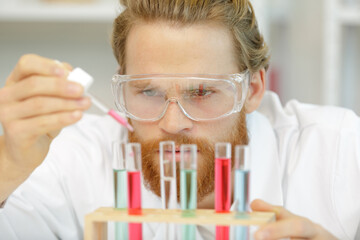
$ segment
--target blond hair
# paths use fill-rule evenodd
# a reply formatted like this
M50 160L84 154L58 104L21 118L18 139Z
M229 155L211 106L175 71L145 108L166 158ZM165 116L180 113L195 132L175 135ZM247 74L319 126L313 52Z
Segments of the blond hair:
M112 44L114 54L120 66L121 73L125 73L126 69L125 54L125 49L127 36L133 24L140 20L147 21L164 20L176 25L184 25L207 21L214 21L227 27L231 32L233 37L235 53L239 69L242 70L248 69L252 72L256 72L263 68L267 69L269 61L268 48L262 35L260 34L253 8L249 0L120 0L120 2L126 9L115 19L113 27Z

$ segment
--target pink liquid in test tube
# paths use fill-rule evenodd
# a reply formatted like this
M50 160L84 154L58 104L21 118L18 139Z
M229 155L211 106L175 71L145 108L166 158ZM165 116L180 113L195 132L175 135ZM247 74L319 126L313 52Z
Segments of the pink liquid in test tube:
M219 158L215 159L215 211L218 212L229 212L231 204L231 159L227 158Z
M231 158L216 158L215 161L215 211L221 213L229 212L231 204ZM229 240L229 230L230 230L229 226L216 226L216 240Z
M140 171L129 171L128 174L128 213L134 215L138 215L142 213L141 208L141 175Z
M142 214L141 205L141 172L139 171L131 171L129 172L128 173L128 213L134 215L138 215ZM129 239L132 240L141 240L142 238L142 224L140 223L129 223Z

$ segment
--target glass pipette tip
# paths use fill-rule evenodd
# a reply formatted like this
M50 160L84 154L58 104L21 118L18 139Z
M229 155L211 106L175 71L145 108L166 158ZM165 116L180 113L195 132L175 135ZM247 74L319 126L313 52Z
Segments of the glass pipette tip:
M114 118L114 119L122 125L126 127L129 131L133 132L134 130L132 126L128 123L126 119L122 117L114 110L107 107L102 103L95 97L92 95L88 93L85 94L89 97L94 105L98 107L100 110Z

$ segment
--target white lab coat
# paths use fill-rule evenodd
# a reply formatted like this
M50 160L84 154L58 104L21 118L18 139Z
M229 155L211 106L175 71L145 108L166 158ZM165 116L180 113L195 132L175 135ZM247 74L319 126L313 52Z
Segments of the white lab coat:
M283 109L277 96L268 91L259 110L247 116L252 162L251 187L250 199L260 198L273 204L282 205L296 214L304 216L321 225L340 239L354 239L359 225L360 213L360 119L352 111L334 107L323 107L298 103L297 101L290 101ZM8 199L3 209L0 209L0 239L83 239L84 216L101 206L113 206L113 185L111 144L113 140L126 139L126 132L111 118L87 115L78 123L64 129L52 144L49 153L44 162ZM143 208L157 208L161 206L159 198L143 187ZM157 224L147 225L143 226L145 239L158 239L160 229ZM212 232L203 228L197 228L199 238L208 239Z

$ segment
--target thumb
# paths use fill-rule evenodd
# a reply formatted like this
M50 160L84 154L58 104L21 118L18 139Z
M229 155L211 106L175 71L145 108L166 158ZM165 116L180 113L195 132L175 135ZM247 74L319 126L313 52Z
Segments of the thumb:
M251 205L250 205L252 210L255 211L259 211L274 212L276 215L276 219L279 220L293 216L294 215L282 207L280 206L278 206L272 205L264 201L259 199L254 199L256 200L252 201Z
M59 134L61 130L55 130L57 131L52 131L48 133L47 134L47 135L52 141L57 135L58 137L58 133Z

